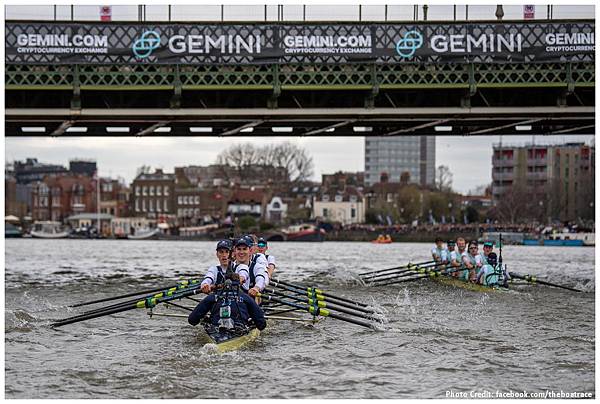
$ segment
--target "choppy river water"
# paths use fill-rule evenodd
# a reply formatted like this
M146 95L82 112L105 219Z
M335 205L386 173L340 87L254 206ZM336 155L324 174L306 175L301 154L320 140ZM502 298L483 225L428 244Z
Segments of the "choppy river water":
M595 392L595 297L594 248L544 247L506 247L503 251L504 260L512 271L539 275L552 282L583 288L589 293L579 293L542 286L521 286L505 293L473 292L424 280L385 287L365 287L357 281L357 273L427 260L431 245L410 243L379 245L368 243L270 243L270 253L277 257L281 280L319 286L334 293L384 308L387 322L380 333L330 318L313 325L288 322L271 323L258 340L240 351L219 355L203 347L202 331L177 318L148 318L142 309L53 329L48 326L50 321L77 313L68 304L169 284L183 276L202 276L209 264L215 263L213 242L6 239L5 245L5 393L7 398L440 398L460 394L488 396L500 394ZM260 375L254 385L248 375Z

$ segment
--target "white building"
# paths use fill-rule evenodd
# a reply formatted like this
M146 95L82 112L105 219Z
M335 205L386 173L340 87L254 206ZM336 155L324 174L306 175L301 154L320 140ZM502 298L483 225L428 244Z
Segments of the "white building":
M269 222L280 223L285 219L287 215L288 205L284 203L280 197L274 196L271 200L266 207L266 220Z
M321 194L315 198L313 206L313 217L328 221L339 222L345 225L357 223L364 223L365 219L365 203L364 196L353 188L348 187L343 194Z

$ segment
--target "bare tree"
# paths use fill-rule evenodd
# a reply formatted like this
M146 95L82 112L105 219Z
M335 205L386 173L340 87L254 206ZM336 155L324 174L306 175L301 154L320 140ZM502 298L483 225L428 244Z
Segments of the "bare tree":
M515 184L501 196L498 201L496 209L499 220L503 222L514 223L521 221L527 217L530 205L530 194L525 187L519 184Z
M277 168L283 167L287 174L288 179L293 182L303 181L309 179L313 174L314 165L312 157L308 156L306 150L289 142L276 145L268 145L261 147L256 147L250 143L233 145L219 154L217 158L217 163L222 165L231 166L237 170L242 180L244 179L244 173L243 168L247 166L258 165L271 166Z
M146 165L142 165L142 166L137 168L136 173L136 177L137 177L142 174L146 174L150 173L151 167Z
M450 171L449 167L444 165L439 165L436 170L436 186L440 191L445 192L451 192L452 190L453 175Z
M260 152L252 143L246 143L242 144L235 144L220 153L217 157L217 164L227 165L235 168L241 170L242 167L258 163Z
M306 150L289 142L285 142L275 147L273 153L273 165L276 167L284 167L288 174L290 181L295 182L304 181L310 178L313 174L314 165L313 162L312 157L308 156Z

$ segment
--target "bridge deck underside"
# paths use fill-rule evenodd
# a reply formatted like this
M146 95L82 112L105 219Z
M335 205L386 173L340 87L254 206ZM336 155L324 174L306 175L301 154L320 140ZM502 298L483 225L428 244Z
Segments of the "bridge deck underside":
M537 134L559 133L586 134L594 133L595 67L593 63L550 63L375 65L371 64L331 65L164 66L154 65L7 65L5 74L6 90L6 135L22 135L21 126L36 123L46 129L41 135L82 135L65 129L86 124L86 135L107 135L106 126L129 124L129 134L167 134L153 131L159 127L170 127L170 135L199 135L189 131L191 126L210 125L213 134L233 135L246 125L253 128L252 135L369 135L432 134L432 127L442 124L453 128L447 135L514 134L516 123L529 122ZM273 133L272 126L287 126L295 128L290 133ZM355 132L354 126L369 126L370 132ZM483 112L473 115L474 108ZM216 111L238 111L233 114Z

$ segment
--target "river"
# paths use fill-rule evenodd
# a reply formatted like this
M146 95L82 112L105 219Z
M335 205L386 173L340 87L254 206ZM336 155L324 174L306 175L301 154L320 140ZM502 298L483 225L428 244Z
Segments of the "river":
M207 267L215 262L213 242L5 239L5 398L443 398L461 395L487 397L499 395L595 393L595 295L594 248L506 246L501 253L510 270L524 274L536 274L549 281L586 290L580 293L538 285L519 286L508 292L473 292L425 280L381 287L366 287L357 280L357 273L427 260L431 245L420 243L397 243L386 245L356 242L294 243L270 243L270 253L277 257L281 280L318 286L330 292L377 306L385 312L385 322L377 332L328 317L315 325L281 321L270 324L257 341L239 351L220 355L203 346L202 331L187 324L186 319L149 317L140 309L52 329L49 322L78 313L69 304L170 284L181 277L202 276Z

